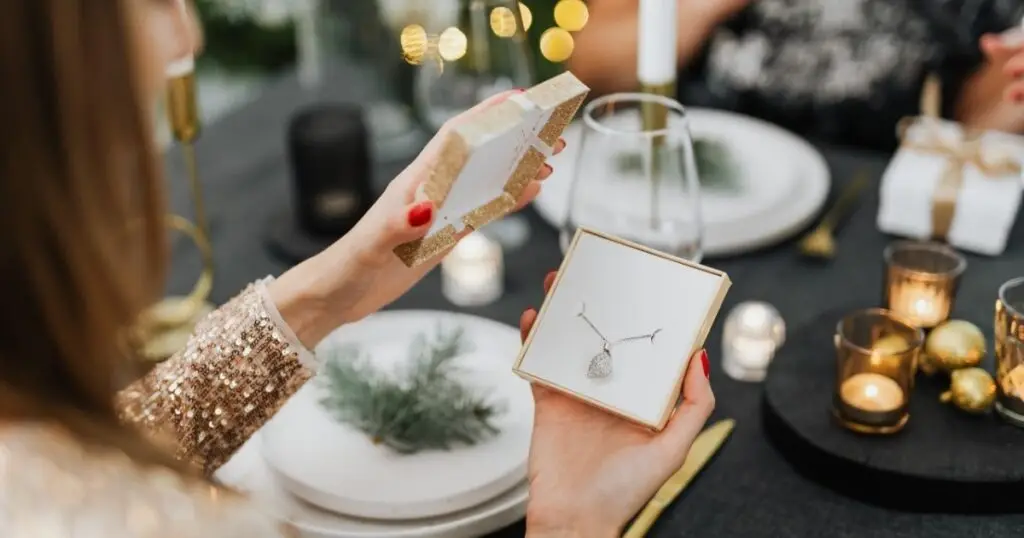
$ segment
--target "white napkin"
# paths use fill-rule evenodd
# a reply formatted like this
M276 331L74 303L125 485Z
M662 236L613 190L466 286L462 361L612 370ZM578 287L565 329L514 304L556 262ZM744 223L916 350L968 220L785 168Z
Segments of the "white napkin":
M972 164L962 170L963 178L947 240L953 246L979 254L994 256L1003 253L1021 201L1021 177L986 177ZM949 165L948 157L915 149L901 148L891 161L882 178L880 190L880 203L877 224L881 231L895 235L918 239L929 239L932 235L932 217L933 195ZM985 152L996 152L1024 161L1024 138L1000 133L986 132L980 139ZM937 124L943 139L955 141L962 139L960 128L953 122L941 122ZM912 141L921 141L924 131L918 124L907 133Z

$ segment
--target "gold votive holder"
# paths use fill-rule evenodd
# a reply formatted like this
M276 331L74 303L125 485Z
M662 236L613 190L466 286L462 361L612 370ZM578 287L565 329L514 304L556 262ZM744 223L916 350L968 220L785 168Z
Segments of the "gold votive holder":
M952 248L940 243L903 241L888 245L883 254L886 267L885 292L885 303L891 312L917 327L927 329L933 328L949 318L961 276L967 265L966 259Z
M995 408L998 414L1012 424L1024 427L1024 276L1007 281L999 287L995 309L994 329L996 364L996 380L997 390Z
M836 328L835 341L837 357L837 375L833 401L833 413L841 425L858 433L873 434L889 434L897 432L905 426L909 418L909 403L920 352L924 341L924 332L885 309L868 309L852 313L841 320Z

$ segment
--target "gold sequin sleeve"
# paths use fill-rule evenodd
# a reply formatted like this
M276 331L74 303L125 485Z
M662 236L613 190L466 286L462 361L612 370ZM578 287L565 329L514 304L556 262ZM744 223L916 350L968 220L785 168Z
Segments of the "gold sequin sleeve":
M209 476L230 458L313 374L311 353L304 349L281 319L265 291L265 280L251 286L201 322L184 350L156 367L144 377L126 388L118 396L117 403L123 422L138 427L156 439L173 443L177 458L194 463Z

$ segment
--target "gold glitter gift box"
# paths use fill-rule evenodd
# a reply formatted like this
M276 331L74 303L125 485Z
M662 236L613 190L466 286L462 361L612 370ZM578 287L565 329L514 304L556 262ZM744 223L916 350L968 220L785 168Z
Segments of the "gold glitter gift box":
M524 92L511 95L508 99L475 113L473 118L455 125L446 134L440 154L423 188L426 197L439 208L434 223L424 238L398 246L394 252L407 266L412 267L431 259L455 244L457 235L467 229L476 230L512 211L526 186L537 176L561 134L573 118L589 92L589 88L568 71Z

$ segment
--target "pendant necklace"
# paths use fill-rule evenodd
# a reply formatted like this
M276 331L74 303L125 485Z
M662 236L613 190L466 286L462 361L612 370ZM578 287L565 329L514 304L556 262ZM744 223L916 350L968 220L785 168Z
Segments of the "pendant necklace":
M659 328L651 333L623 338L615 341L609 341L585 314L585 303L582 303L580 312L576 315L585 322L602 341L601 351L592 357L588 366L587 373L587 378L604 378L609 376L612 372L612 349L619 344L641 340L649 340L653 343L655 336L663 329Z

